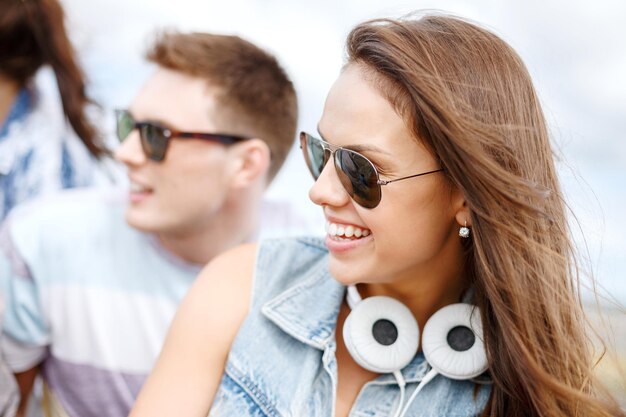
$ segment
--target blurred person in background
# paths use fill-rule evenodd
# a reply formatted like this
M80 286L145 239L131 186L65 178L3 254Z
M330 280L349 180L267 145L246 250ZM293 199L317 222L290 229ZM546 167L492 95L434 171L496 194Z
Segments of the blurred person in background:
M88 116L88 107L95 109L85 91L85 78L66 32L62 7L57 0L0 0L0 222L4 219L12 208L20 203L41 195L68 188L109 183L115 169L109 161L98 130ZM11 397L11 390L15 385L12 381L2 382L8 375L1 370L5 367L0 354L0 416L3 409L3 400Z
M33 197L62 189L85 186L108 181L106 172L113 168L105 163L107 154L98 129L88 115L96 110L86 93L85 78L66 32L63 9L57 0L0 0L0 220L6 217L12 207Z
M0 235L0 290L5 294L6 310L2 348L8 363L17 377L23 398L30 391L33 379L40 371L44 379L44 407L53 415L76 417L126 417L144 380L153 365L176 307L204 264L223 251L262 235L264 230L283 227L285 219L262 202L263 194L283 163L295 139L298 103L292 82L273 56L239 37L196 33L166 33L158 37L147 56L157 67L128 108L117 112L117 133L122 142L115 157L127 166L130 190L124 196L110 190L67 191L51 198L14 209Z

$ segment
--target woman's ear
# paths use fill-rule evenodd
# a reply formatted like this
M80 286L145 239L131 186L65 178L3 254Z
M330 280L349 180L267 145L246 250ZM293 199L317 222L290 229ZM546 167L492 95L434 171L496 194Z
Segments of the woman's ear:
M455 212L455 219L459 226L464 226L471 227L471 221L470 210L467 204L464 193L460 189L455 187L453 193L452 202Z
M472 226L471 221L470 213L469 209L464 201L461 209L457 211L455 218L457 222L460 227L463 226L470 227Z
M233 152L233 158L235 162L234 171L232 178L231 185L234 188L244 188L249 186L260 178L264 180L269 169L271 159L269 146L261 139L254 138L232 145L231 152Z

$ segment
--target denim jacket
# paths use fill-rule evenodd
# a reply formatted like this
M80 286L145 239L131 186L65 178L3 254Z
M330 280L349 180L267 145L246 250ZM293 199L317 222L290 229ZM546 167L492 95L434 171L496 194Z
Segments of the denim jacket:
M221 382L216 394L209 417L224 416L334 416L337 387L337 373L335 329L338 313L345 296L345 288L332 277L328 270L328 253L322 240L315 237L266 241L261 243L258 250L250 310L232 345ZM457 381L438 375L416 396L406 416L453 417L478 416L485 406L490 394L490 385L480 385L470 381ZM363 386L350 411L350 417L365 417L392 416L396 412L400 398L400 389L392 374L383 374ZM407 383L405 399L409 397L430 368L421 352L401 371Z

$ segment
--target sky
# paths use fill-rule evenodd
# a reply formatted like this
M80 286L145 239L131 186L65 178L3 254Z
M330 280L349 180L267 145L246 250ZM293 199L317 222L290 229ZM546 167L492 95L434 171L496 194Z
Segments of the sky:
M584 261L606 292L626 304L626 104L626 2L619 0L478 0L468 1L320 0L316 1L286 0L176 1L154 0L62 0L66 10L70 32L91 81L91 94L107 108L126 107L152 69L143 62L142 55L156 31L165 29L196 30L239 35L273 52L291 75L300 97L300 130L314 130L322 111L325 96L338 74L344 58L344 40L350 29L363 20L379 17L398 17L416 10L430 10L449 13L474 20L502 37L520 54L532 76L550 126L559 172L567 199L574 214L571 219L577 245L582 252ZM287 198L321 231L323 223L321 211L308 200L307 193L312 181L295 148L269 191L270 197Z

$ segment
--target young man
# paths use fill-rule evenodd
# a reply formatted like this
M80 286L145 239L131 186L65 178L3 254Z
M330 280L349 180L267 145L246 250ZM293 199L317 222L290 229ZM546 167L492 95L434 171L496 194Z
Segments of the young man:
M0 236L0 291L4 291L6 307L2 341L3 354L18 380L23 397L31 390L33 378L40 370L44 380L44 406L50 408L52 415L90 417L126 416L160 349L166 330L178 304L203 264L223 251L257 236L262 194L281 166L295 138L297 107L294 87L274 57L238 37L194 33L190 34L168 34L159 38L147 57L159 66L127 110L118 112L118 135L123 141L115 156L128 167L130 193L121 199L105 191L75 191L18 209L9 218Z

